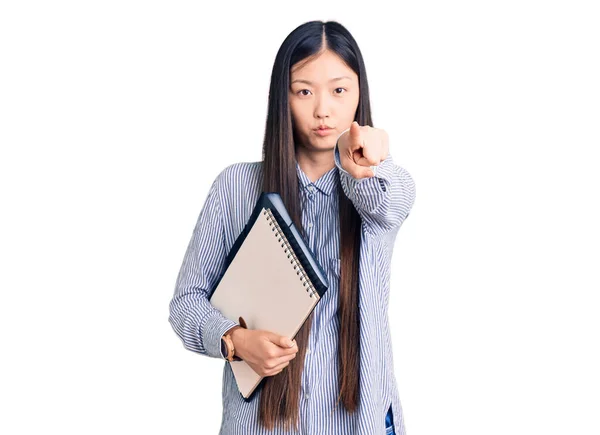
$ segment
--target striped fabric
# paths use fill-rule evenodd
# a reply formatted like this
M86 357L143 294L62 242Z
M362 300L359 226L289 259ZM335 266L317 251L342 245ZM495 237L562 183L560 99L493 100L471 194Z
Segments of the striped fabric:
M390 154L378 167L376 177L356 180L341 167L337 145L334 153L336 166L313 183L297 164L302 207L302 223L307 235L307 242L328 275L330 287L315 309L301 383L300 422L298 431L288 433L279 427L269 432L258 424L259 389L250 402L244 401L238 390L230 367L220 351L221 335L237 323L224 317L208 300L224 265L226 255L245 225L262 190L262 162L235 163L225 168L212 183L192 234L176 283L174 295L171 301L169 321L186 349L209 357L223 359L222 421L220 435L313 434L325 435L353 434L368 435L392 433L405 435L404 420L395 377L389 327L388 312L391 255L397 232L411 210L415 196L415 185L409 172L394 163ZM339 389L337 356L339 323L337 315L340 270L338 197L337 190L340 185L362 216L359 289L361 376L360 405L356 413L348 414L341 403L334 408Z

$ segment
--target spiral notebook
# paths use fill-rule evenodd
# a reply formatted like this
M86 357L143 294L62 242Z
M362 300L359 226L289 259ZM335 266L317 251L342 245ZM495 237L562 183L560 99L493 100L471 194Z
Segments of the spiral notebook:
M245 320L248 329L263 329L294 338L329 286L325 272L293 223L279 194L274 192L262 192L247 223L228 254L224 271L219 279L209 300L226 317L238 323L240 315ZM239 391L245 400L249 400L263 379L245 361L231 361L230 363Z

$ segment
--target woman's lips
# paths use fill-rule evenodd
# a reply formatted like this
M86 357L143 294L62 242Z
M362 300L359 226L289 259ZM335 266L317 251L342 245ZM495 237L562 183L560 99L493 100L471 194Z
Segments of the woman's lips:
M315 133L320 136L325 136L330 134L335 130L331 128L327 128L325 129L317 129L316 128Z

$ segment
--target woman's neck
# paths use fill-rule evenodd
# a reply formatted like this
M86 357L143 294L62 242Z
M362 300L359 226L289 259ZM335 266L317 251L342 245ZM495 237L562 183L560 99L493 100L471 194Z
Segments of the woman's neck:
M296 154L296 158L300 167L312 183L335 167L333 150L327 150L307 152L304 148L298 147Z

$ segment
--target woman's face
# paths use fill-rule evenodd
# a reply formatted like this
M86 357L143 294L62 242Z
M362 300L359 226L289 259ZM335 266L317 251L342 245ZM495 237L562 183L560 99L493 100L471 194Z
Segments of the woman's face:
M309 151L331 151L334 147L338 136L350 126L355 117L359 99L359 86L357 74L343 62L339 56L330 50L326 50L308 62L302 61L292 66L291 74L289 99L296 140ZM325 125L331 128L328 134L322 135L318 134L319 125Z

